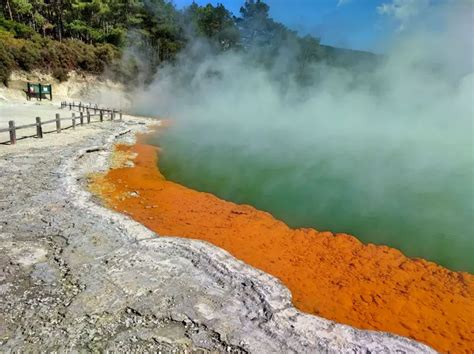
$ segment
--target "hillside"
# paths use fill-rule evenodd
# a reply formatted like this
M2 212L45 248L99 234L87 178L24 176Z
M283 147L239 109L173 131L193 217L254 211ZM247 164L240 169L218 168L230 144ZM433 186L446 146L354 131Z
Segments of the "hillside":
M50 73L60 81L66 81L71 70L95 74L104 74L123 82L136 82L140 75L150 78L160 65L174 61L189 44L199 41L209 43L208 51L220 53L230 50L250 52L257 52L257 60L267 66L273 65L276 53L285 47L296 59L296 64L304 69L308 63L325 62L333 65L352 66L367 62L371 65L376 57L374 54L343 49L321 45L319 38L309 36L301 37L298 33L275 21L269 15L269 6L262 1L246 0L240 10L240 16L235 16L221 4L200 6L194 3L183 9L177 9L173 3L164 0L140 1L135 2L100 0L92 2L77 0L68 0L56 2L6 0L1 8L0 19L0 80L7 86L12 70L39 70Z

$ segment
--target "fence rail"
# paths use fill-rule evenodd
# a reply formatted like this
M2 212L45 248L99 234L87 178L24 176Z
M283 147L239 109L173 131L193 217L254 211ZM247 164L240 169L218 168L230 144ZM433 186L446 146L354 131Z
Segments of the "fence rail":
M99 108L98 105L70 102L62 101L60 108L62 109L69 108L70 111L77 107L80 115L76 116L76 112L71 112L71 117L60 117L60 114L56 114L54 119L43 121L41 121L41 117L36 117L36 121L35 123L18 126L17 127L14 120L10 120L8 128L0 129L0 133L9 132L9 141L11 145L16 144L17 140L17 130L36 127L36 134L31 137L43 138L43 126L48 124L55 123L56 127L55 131L59 133L64 129L68 129L70 128L75 129L77 124L81 125L93 123L93 118L98 117L99 119L94 122L103 122L105 118L112 121L117 118L117 113L120 121L122 120L122 111L108 108ZM61 122L65 121L70 121L71 125L66 127L62 127Z

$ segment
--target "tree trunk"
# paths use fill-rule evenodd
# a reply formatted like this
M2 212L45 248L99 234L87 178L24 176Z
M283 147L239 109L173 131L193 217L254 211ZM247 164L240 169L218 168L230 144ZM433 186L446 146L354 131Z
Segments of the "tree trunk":
M58 24L57 23L58 32L58 39L61 43L62 39L63 27L63 4L62 0L59 0L58 3L59 4L57 8L57 14L58 20L57 18Z
M11 8L9 0L6 0L6 6L9 14L10 20L14 21L13 20L13 17Z

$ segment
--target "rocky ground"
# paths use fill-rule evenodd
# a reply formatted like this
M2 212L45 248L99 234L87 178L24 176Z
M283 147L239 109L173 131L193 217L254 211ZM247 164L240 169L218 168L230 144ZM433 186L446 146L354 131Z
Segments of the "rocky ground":
M291 352L373 352L416 353L433 352L428 347L408 339L380 332L363 331L298 312L292 305L289 291L276 279L237 260L224 251L204 242L175 238L160 237L129 218L100 206L86 190L87 177L90 173L107 168L110 147L116 140L131 140L135 131L146 129L145 121L127 117L124 121L103 123L69 132L71 139L58 144L53 136L45 137L41 144L25 143L24 147L0 146L0 309L0 352L53 351L84 351L223 352L284 353ZM78 132L81 129L90 129L87 134Z

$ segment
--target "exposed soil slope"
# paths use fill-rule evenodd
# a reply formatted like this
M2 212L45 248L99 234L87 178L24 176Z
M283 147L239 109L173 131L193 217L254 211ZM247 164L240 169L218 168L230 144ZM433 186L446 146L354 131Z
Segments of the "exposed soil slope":
M211 194L198 192L166 180L157 169L157 148L142 143L131 146L122 145L117 147L116 156L121 159L127 157L134 160L135 167L120 167L110 170L106 175L96 177L91 189L101 195L108 205L129 215L149 228L161 234L206 240L228 251L236 257L257 268L276 276L291 290L295 306L303 311L361 328L387 331L416 339L444 352L474 352L474 276L467 273L454 272L422 259L409 259L397 250L385 246L365 245L350 235L319 232L313 229L292 229L269 214L245 205L239 205L219 199Z

